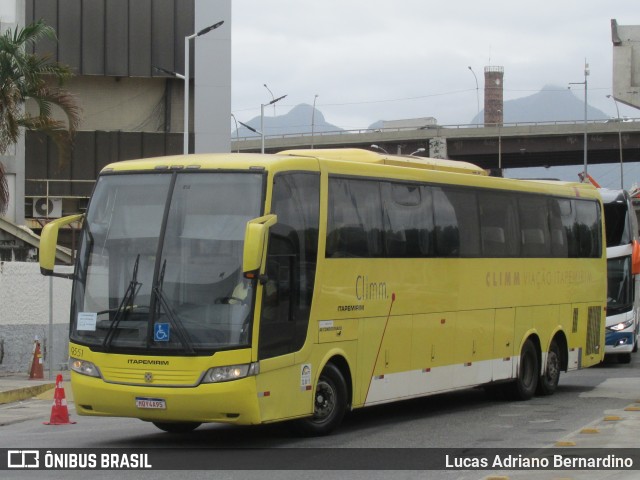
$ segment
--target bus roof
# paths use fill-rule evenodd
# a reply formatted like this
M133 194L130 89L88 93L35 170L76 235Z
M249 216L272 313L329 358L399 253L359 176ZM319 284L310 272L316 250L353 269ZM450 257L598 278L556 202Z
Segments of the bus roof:
M424 157L393 155L383 155L363 149L349 148L339 149L306 149L286 150L274 155L265 155L249 153L237 154L200 154L168 156L118 162L107 165L101 172L141 170L157 170L171 168L220 168L220 160L224 160L230 167L243 168L249 165L265 166L275 158L291 157L346 161L351 162L405 167L447 172L462 173L487 176L487 172L483 169L468 162L437 159Z
M424 157L381 154L367 150L354 148L338 148L336 149L298 149L281 151L279 154L296 156L309 156L320 159L341 160L345 161L375 164L381 164L450 172L471 174L476 175L488 175L485 170L473 164L467 162L439 159Z
M425 180L425 173L435 182L451 182L462 185L475 185L487 188L524 190L535 192L574 196L599 197L599 191L590 184L552 180L523 180L493 177L488 176L486 171L470 163L421 157L380 154L366 150L353 148L345 149L305 149L287 150L274 154L265 155L257 153L228 153L198 154L167 156L117 162L109 164L102 169L101 174L150 171L184 170L184 171L229 169L248 170L258 170L317 169L319 162L330 166L330 171L361 175L389 175L389 178L410 178ZM367 173L368 169L360 167L365 165L371 165L371 172ZM381 172L385 167L390 168L388 172ZM456 175L456 180L448 177L452 174Z
M600 188L599 191L602 197L603 203L626 203L630 198L628 194L625 190L621 190L619 189L615 190L604 188Z

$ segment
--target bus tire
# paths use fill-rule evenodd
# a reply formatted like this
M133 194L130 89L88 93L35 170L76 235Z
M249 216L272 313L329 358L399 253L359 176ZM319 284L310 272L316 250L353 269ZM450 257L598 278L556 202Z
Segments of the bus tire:
M156 427L168 433L187 433L191 432L197 428L201 425L201 423L195 422L152 422Z
M561 372L561 356L560 349L556 341L554 339L551 343L547 356L546 367L545 372L540 376L535 394L542 395L552 395L556 390L558 385Z
M329 363L325 367L320 376L315 389L314 402L314 412L312 416L298 421L299 430L305 435L314 436L327 435L340 425L347 409L347 386L344 377L339 369L333 364Z
M530 400L535 394L540 374L539 362L536 348L531 340L527 340L524 344L521 352L517 379L509 385L508 396L514 400Z
M631 363L632 357L631 353L624 353L622 354L618 354L617 356L617 360L619 364L627 364Z

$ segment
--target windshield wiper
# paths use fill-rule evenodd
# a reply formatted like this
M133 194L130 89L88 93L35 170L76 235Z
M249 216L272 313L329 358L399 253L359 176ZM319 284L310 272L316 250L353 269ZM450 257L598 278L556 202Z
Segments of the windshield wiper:
M159 312L160 305L162 306L171 324L175 330L177 336L184 349L190 354L195 355L196 353L190 341L188 333L179 317L174 312L167 300L166 295L162 289L166 267L166 259L165 259L160 273L158 277L157 283L153 286L152 290L159 304L156 311ZM154 315L155 319L160 315Z
M103 347L108 351L116 334L118 325L125 315L128 315L134 308L133 302L142 285L142 283L137 282L138 269L140 256L138 253L134 266L131 280L113 319L108 329L103 342Z

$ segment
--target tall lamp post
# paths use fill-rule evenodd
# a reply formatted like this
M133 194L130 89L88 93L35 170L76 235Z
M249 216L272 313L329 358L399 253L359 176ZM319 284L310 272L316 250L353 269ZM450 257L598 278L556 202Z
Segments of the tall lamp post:
M260 125L261 143L261 153L264 154L265 148L264 122L264 107L270 105L274 104L279 101L285 98L288 95L283 95L283 96L276 98L275 98L270 102L266 104L261 104L261 121Z
M240 152L239 147L239 139L238 122L234 114L232 113L231 112L231 116L235 123L236 129L236 137L237 149L237 153L239 153Z
M611 95L606 95L607 98L611 98L614 102L616 109L617 114L618 130L619 149L620 167L620 181L621 189L624 189L624 185L623 162L623 151L621 131L621 119L618 104L616 99Z
M470 70L474 77L476 85L477 108L477 113L479 116L480 111L479 94L479 86L477 77L471 66L468 66L469 71Z
M589 66L585 58L584 75L584 82L570 82L570 85L584 85L584 150L583 154L584 160L584 170L585 178L587 178L587 170L588 166L587 159L587 113L588 83L587 78L589 75Z
M190 96L189 89L190 75L189 71L190 67L190 40L194 39L207 33L223 25L224 21L220 21L193 34L185 37L185 72L183 77L184 79L185 98L184 105L184 120L183 153L187 156L189 148L189 104Z
M273 93L269 88L266 83L262 85L268 90L268 91L272 97L272 100L275 100L275 97ZM274 117L276 114L276 107L274 103Z
M315 119L315 115L316 101L319 95L315 93L313 104L311 122L311 149L314 149L314 137Z

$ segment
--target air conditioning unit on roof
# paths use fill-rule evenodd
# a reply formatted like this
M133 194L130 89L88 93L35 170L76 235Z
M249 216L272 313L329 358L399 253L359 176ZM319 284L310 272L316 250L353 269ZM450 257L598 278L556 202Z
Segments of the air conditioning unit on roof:
M33 203L32 218L58 218L62 216L62 198L44 197L39 198L34 198Z

